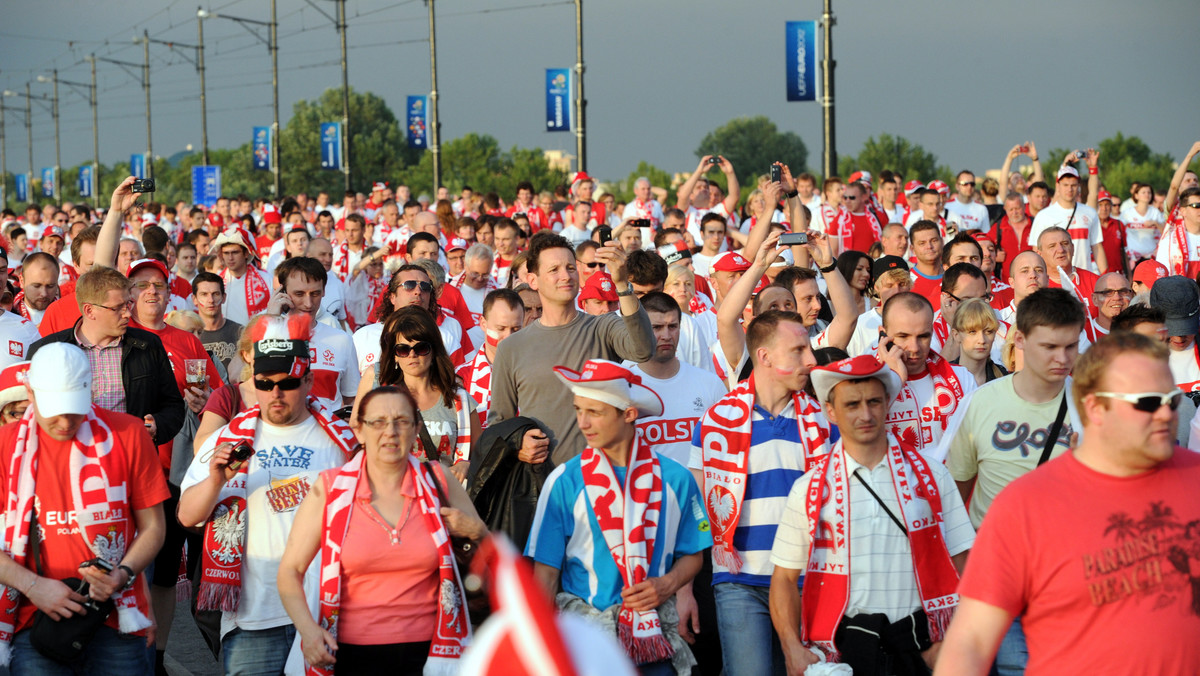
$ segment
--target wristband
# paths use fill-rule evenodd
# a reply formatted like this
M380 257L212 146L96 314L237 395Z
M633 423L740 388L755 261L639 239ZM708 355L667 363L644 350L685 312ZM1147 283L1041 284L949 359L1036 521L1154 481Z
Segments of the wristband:
M1088 170L1089 175L1097 175L1098 173L1098 167L1089 167Z
M622 291L617 291L616 296L622 297L633 296L635 293L632 283L627 282L626 290Z
M835 258L834 261L827 267L818 267L818 270L823 274L827 274L833 271L837 268L837 262Z
M793 191L786 192L785 195L786 198L790 199L798 197L798 190L791 190Z
M136 578L136 574L134 572L129 566L122 564L117 567L118 570L122 570L127 573L128 579L125 585L122 589L124 590L130 588Z
M23 593L24 596L28 597L29 594L36 585L40 577L35 575L34 581L27 587Z

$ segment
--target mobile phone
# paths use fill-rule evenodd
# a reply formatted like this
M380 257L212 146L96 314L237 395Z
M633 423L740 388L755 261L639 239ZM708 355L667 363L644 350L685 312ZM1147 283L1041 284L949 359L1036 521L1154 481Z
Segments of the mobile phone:
M722 162L722 157L718 155L714 155L709 158L708 163L714 165L718 165Z
M807 232L799 232L795 233L785 233L780 236L778 244L781 246L788 246L805 245L808 241L808 236Z
M338 409L334 412L334 416L339 419L344 420L349 420L352 414L353 405L348 405Z
M1030 151L1030 147L1027 145L1021 145L1019 149L1021 153L1027 153Z
M98 567L106 573L111 573L115 567L112 563L101 557L97 557L80 563L79 568L84 568L92 566Z
M598 240L602 245L612 240L612 229L608 226L598 226L595 230Z
M781 166L777 164L770 165L770 181L776 183L781 182L782 175L781 170Z
M155 192L155 183L153 179L135 179L130 188L133 193L142 193Z
M1087 155L1086 151L1078 150L1080 151L1075 151L1074 155L1077 160L1081 160L1085 159Z
M230 459L229 467L232 469L239 469L245 461L255 452L252 446L249 442L241 441L232 449Z
M632 219L627 223L631 226L641 228L647 228L651 227L651 223L650 219L645 219L640 218L636 219Z

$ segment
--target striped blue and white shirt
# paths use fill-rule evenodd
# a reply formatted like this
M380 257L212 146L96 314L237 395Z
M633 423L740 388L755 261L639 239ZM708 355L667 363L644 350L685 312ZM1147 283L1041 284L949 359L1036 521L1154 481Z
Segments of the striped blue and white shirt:
M773 416L756 403L751 416L751 443L747 471L747 481L733 543L743 562L741 572L736 575L714 561L713 584L728 582L769 588L774 566L770 559L777 528L785 511L787 497L793 485L804 473L804 452L793 402L789 401L779 416ZM702 470L702 449L701 426L697 425L693 438L689 468ZM831 425L830 445L834 444L838 435Z
M587 499L581 467L581 456L576 456L550 473L542 489L525 554L538 562L560 570L563 590L584 599L600 611L620 603L624 583ZM659 455L663 487L662 508L648 575L658 578L669 571L677 558L699 552L713 546L707 516L694 478L681 464ZM624 485L627 468L613 466L617 481Z

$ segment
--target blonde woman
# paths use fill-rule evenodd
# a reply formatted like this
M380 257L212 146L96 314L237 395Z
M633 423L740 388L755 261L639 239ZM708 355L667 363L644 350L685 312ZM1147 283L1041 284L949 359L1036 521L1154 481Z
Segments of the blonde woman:
M991 360L992 349L1001 325L990 305L983 299L976 298L963 301L956 311L951 328L951 336L960 346L960 356L951 362L959 364L972 373L979 386L998 378L1008 375L1008 370Z

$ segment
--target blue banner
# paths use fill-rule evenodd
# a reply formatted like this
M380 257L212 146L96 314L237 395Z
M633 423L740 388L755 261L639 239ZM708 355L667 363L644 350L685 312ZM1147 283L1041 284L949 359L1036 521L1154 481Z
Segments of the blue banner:
M570 131L572 124L571 87L572 81L570 68L546 68L546 131Z
M138 153L140 154L132 154L130 160L130 174L138 179L146 178L146 155Z
M321 168L326 169L342 170L342 124L337 122L320 123Z
M54 168L47 167L42 169L42 195L45 197L55 197L56 193L55 178L55 172Z
M30 180L28 174L23 173L14 175L16 196L17 201L24 202L29 202L29 184Z
M81 197L93 197L93 166L85 165L80 167L78 175L77 188Z
M221 194L221 175L220 166L214 165L197 165L192 167L192 200L193 204L212 208Z
M816 101L816 43L817 21L788 21L786 25L786 62L787 84L787 101Z
M253 128L252 152L253 150L253 170L271 170L271 131L270 127L262 126L257 126Z
M424 149L428 147L427 111L428 105L428 96L413 96L409 95L407 99L406 111L408 144L410 148Z

